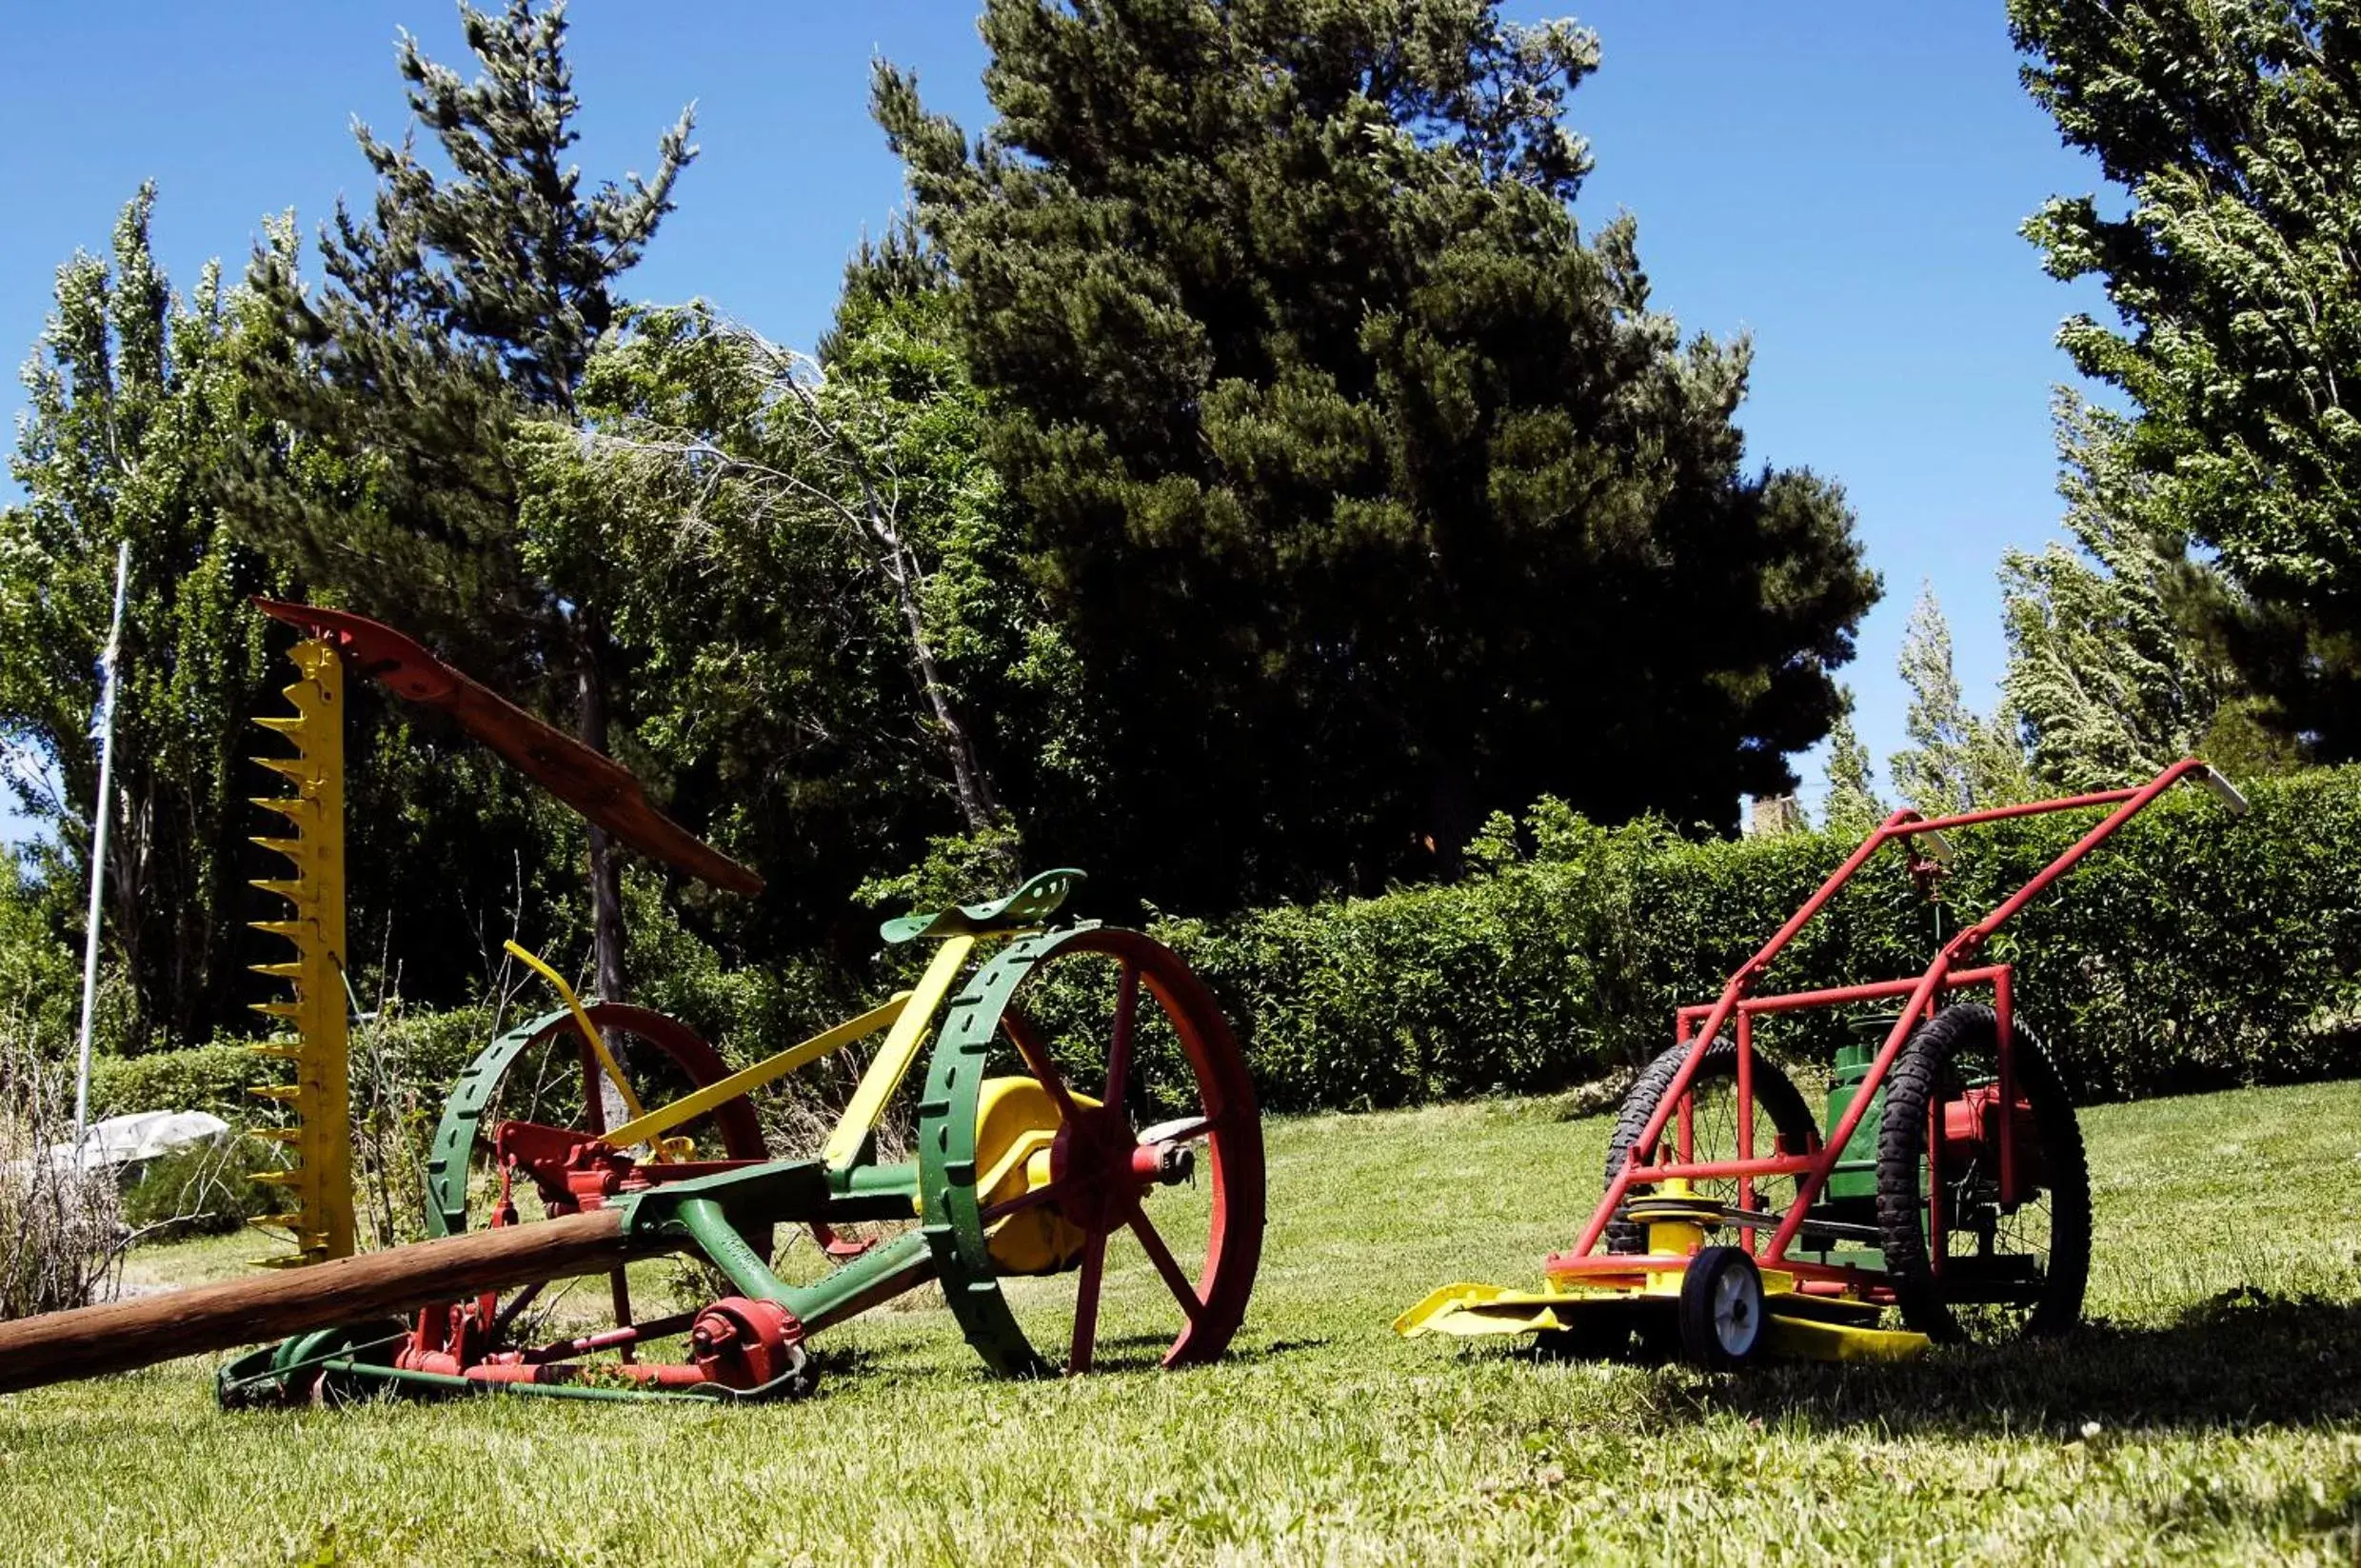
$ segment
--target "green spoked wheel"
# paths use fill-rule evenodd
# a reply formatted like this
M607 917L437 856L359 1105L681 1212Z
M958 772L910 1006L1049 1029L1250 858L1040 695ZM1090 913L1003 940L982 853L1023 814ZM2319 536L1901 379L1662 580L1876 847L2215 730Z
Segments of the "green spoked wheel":
M595 1062L570 1014L560 1009L525 1022L486 1046L466 1067L447 1101L430 1147L427 1168L427 1234L438 1238L470 1229L470 1203L478 1209L472 1224L481 1226L488 1188L498 1178L486 1162L499 1123L512 1120L598 1134L606 1126ZM727 1076L728 1068L715 1050L684 1022L651 1010L619 1003L593 1002L584 1009L622 1062L644 1107L655 1108ZM759 1161L768 1157L752 1102L742 1096L674 1131L689 1140L699 1159Z
M1247 1310L1264 1222L1264 1161L1259 1115L1241 1052L1209 992L1171 949L1135 931L1087 926L1021 938L982 968L953 1001L935 1049L920 1108L919 1160L923 1223L947 1302L971 1344L994 1370L1009 1376L1054 1375L1153 1359L1166 1367L1212 1361L1225 1351Z
M533 1222L571 1207L565 1192L541 1188L526 1171L512 1171L505 1181L494 1149L503 1122L522 1122L592 1139L609 1125L599 1066L571 1014L562 1009L526 1022L486 1047L464 1072L448 1100L430 1147L427 1169L428 1235L449 1236L497 1223ZM597 1002L584 1009L621 1066L643 1108L656 1108L726 1077L729 1069L716 1051L684 1022L649 1009ZM505 1294L492 1307L488 1332L476 1353L505 1352L540 1342L624 1329L637 1320L627 1271L611 1272L605 1291L584 1291L582 1280L547 1281ZM640 1149L641 1157L758 1161L767 1158L762 1129L750 1101L736 1098L671 1131L665 1151ZM774 1237L764 1226L745 1238L767 1260ZM553 1145L544 1135L530 1141L546 1155ZM496 1211L505 1192L510 1208L505 1219Z

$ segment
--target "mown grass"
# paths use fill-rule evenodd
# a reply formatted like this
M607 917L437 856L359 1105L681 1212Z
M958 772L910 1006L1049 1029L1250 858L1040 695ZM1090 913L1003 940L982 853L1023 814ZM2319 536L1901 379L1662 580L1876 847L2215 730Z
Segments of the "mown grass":
M2361 1526L2361 1084L2327 1084L2099 1108L2086 1114L2100 1216L2090 1329L2067 1342L2001 1352L1945 1352L1901 1367L1784 1367L1728 1378L1671 1368L1541 1360L1511 1349L1395 1340L1388 1321L1431 1286L1458 1279L1531 1280L1542 1252L1567 1242L1596 1192L1604 1121L1557 1121L1541 1102L1274 1123L1271 1229L1254 1311L1234 1358L1214 1369L1020 1385L984 1379L938 1308L882 1312L824 1339L822 1391L806 1403L753 1409L585 1407L514 1400L222 1416L209 1403L209 1363L191 1361L102 1383L0 1399L0 1561L472 1562L1755 1561L1825 1554L1840 1561L2353 1560ZM141 1263L203 1276L235 1264L235 1249L216 1241ZM1119 1279L1109 1326L1146 1329L1153 1295Z

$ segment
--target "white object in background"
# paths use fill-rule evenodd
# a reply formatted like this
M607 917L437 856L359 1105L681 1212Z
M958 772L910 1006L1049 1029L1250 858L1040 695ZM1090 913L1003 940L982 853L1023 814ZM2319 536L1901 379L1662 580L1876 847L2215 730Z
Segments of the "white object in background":
M49 1151L52 1168L91 1170L115 1168L140 1163L169 1152L193 1144L217 1141L230 1130L223 1118L200 1111L150 1111L108 1118L89 1125L78 1142L54 1144Z
M94 814L90 867L90 892L86 932L74 1122L76 1144L82 1142L87 1129L94 1003L101 932L101 905L109 827L118 667L130 545L127 537L119 546L110 631L103 659L104 676L100 717L101 766Z

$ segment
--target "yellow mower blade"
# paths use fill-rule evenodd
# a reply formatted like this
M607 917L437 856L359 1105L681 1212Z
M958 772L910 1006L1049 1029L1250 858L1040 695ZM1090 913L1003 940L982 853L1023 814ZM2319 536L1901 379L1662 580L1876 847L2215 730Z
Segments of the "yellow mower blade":
M1577 1300L1563 1293L1524 1291L1461 1281L1438 1289L1395 1320L1394 1332L1406 1339L1435 1332L1467 1338L1499 1337L1561 1330L1569 1325L1557 1311Z
M1914 1358L1928 1349L1932 1341L1926 1336L1910 1331L1889 1330L1782 1316L1774 1309L1765 1315L1763 1350L1776 1357L1835 1362L1900 1360Z

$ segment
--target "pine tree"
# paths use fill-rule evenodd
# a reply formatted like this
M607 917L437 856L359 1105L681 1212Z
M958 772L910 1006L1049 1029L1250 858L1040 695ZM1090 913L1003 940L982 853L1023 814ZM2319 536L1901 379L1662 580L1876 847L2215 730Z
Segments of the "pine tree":
M263 406L307 443L303 470L292 475L267 459L251 466L240 493L259 538L356 606L438 639L467 667L571 714L578 737L603 752L629 703L613 615L622 590L600 546L602 516L545 516L539 530L522 526L511 437L521 417L575 421L578 388L599 340L616 325L624 303L616 289L668 211L675 179L693 157L688 112L662 135L653 177L629 176L586 194L566 157L580 108L564 50L565 7L514 0L497 14L462 4L462 30L482 71L472 83L433 61L405 33L397 56L410 111L440 147L450 172L430 169L408 136L394 146L358 126L355 136L378 181L371 213L360 218L341 205L320 246L327 286L307 291L286 229L258 249L248 275L270 322L248 366ZM588 844L599 990L612 999L625 990L618 859L595 828Z
M1449 868L1486 813L1553 792L1606 819L1649 809L1734 826L1738 797L1791 789L1788 757L1826 733L1855 624L1875 594L1836 486L1805 471L1744 471L1733 413L1746 391L1748 346L1692 338L1653 309L1627 219L1581 238L1570 209L1590 159L1559 121L1569 92L1597 63L1597 39L1569 24L1506 25L1489 0L990 1L982 21L998 123L972 149L956 125L926 112L908 75L881 66L874 107L909 169L922 226L952 265L974 377L993 402L992 453L1029 526L1039 569L1089 682L1117 809L1090 852L1180 906Z

